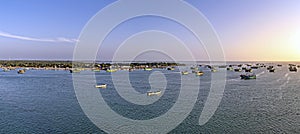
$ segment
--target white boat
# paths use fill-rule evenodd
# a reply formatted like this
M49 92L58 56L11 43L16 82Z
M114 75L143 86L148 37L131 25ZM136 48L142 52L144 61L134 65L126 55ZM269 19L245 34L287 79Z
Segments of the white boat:
M181 74L184 75L188 75L190 73L187 71L182 71Z
M161 93L161 91L149 91L148 93L147 91L147 96L149 96L160 95Z
M98 84L94 86L97 88L106 88L107 86L107 84Z

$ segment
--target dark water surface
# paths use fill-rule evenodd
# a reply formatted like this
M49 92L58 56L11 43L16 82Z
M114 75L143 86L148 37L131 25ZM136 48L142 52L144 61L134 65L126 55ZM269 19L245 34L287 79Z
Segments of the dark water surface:
M197 102L189 116L175 129L169 133L300 133L300 77L299 73L293 73L289 72L286 65L282 67L276 67L276 73L268 73L265 68L254 70L258 76L256 80L240 80L239 73L228 71L226 88L221 103L213 117L203 126L198 125L199 117L207 97L210 87L210 72L207 71L200 81L201 84ZM67 71L35 70L30 70L22 75L17 74L16 71L4 72L0 71L0 133L105 133L95 126L85 115L81 109L78 102L73 88L72 75ZM195 77L194 75L182 76L178 73L165 70L155 70L164 73L168 83L166 91L162 97L154 105L142 106L129 104L121 97L118 94L112 85L110 74L105 72L96 73L97 81L108 83L108 88L104 90L99 89L103 96L107 101L109 106L119 114L135 120L145 120L157 117L167 112L175 103L179 93L180 81L180 77ZM145 93L151 88L148 79L152 72L146 71L135 71L130 74L131 85L140 93ZM218 71L226 71L224 68Z

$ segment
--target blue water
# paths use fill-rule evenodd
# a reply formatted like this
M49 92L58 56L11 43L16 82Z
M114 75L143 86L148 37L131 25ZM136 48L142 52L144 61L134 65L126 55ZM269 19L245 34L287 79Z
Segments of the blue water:
M227 77L226 88L221 103L213 117L203 126L198 125L199 117L206 100L210 87L210 72L205 72L204 76L200 77L200 81L201 85L199 90L198 99L192 111L186 119L170 133L300 133L300 83L300 77L299 72L295 73L288 72L287 65L280 67L276 67L276 73L268 73L265 68L254 71L258 76L256 80L240 80L239 73L227 71ZM5 72L0 72L0 133L105 133L93 124L85 115L81 109L78 102L73 88L72 75L67 71L39 70L29 70L25 74L21 75L15 71ZM195 77L194 75L182 76L178 73L165 70L154 70L164 73L168 83L167 88L163 96L156 102L150 105L144 106L130 104L118 94L112 84L110 74L105 72L96 73L97 82L109 83L107 89L99 91L112 109L117 113L131 119L138 120L146 120L160 116L167 112L173 105L178 97L181 77ZM130 82L137 92L144 93L151 89L148 78L153 71L135 71L130 73ZM226 69L220 69L218 73Z

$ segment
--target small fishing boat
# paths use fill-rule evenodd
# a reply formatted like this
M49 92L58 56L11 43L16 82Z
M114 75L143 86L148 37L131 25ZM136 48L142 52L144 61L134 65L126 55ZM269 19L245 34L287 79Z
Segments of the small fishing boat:
M171 70L172 71L176 69L173 67L168 67L167 70Z
M149 96L160 95L161 93L161 91L149 91L148 93L147 91L147 96Z
M253 72L251 68L247 68L246 67L245 72Z
M18 72L16 73L20 74L24 74L25 72L25 70L23 68L22 70L18 70Z
M96 72L100 72L102 70L98 69L94 69L91 71Z
M258 69L260 67L256 66L252 66L251 69Z
M181 74L184 75L188 75L190 73L187 71L182 71Z
M145 71L152 71L154 69L150 68L144 68Z
M229 71L233 71L233 67L228 67L227 70Z
M205 65L205 69L206 68L212 69L212 66L210 65Z
M275 68L271 68L273 69L269 69L269 72L275 72Z
M97 88L106 88L107 86L107 84L98 84L94 86Z
M220 65L219 68L226 68L228 66L224 65Z
M72 69L71 68L70 73L79 73L81 71L78 69Z
M217 69L213 68L212 67L211 72L217 72Z
M196 76L201 76L205 73L201 71L197 71L196 74Z
M239 72L243 71L239 68L234 69L235 72Z
M293 72L297 72L297 68L293 66L290 66L289 69L289 71Z
M191 70L195 70L197 68L195 67L190 67Z
M256 75L254 74L242 74L240 75L241 79L247 80L252 79L256 79Z
M117 69L107 69L106 72L111 72L109 73L116 72L117 72Z
M268 65L267 70L270 70L274 68L273 66L269 66Z

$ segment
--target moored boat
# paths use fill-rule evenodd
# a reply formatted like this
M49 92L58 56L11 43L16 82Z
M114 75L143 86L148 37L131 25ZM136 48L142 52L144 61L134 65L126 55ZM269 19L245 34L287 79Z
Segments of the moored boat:
M211 72L217 72L217 69L213 68L212 67Z
M294 66L290 66L289 69L289 71L293 72L297 72L297 68Z
M246 67L245 72L253 72L251 68L247 68Z
M17 73L20 74L24 74L25 72L25 70L23 69L20 70L19 69Z
M268 65L267 70L270 70L274 68L274 66L269 66Z
M113 72L117 72L117 69L107 69L106 72L111 72L109 73Z
M251 66L251 69L258 69L260 67L256 66Z
M149 96L160 95L161 93L161 91L149 91L148 93L147 91L147 96Z
M234 69L235 72L239 72L243 71L239 68Z
M224 65L220 65L219 68L226 68L228 66Z
M144 68L145 71L152 71L154 69L150 68Z
M167 70L172 70L172 71L176 69L173 67L168 67Z
M240 75L241 79L247 80L252 79L256 79L256 75L254 74L242 74Z
M107 86L107 84L98 84L94 86L97 88L106 88Z
M269 69L269 72L275 72L275 68L271 68L273 69Z
M201 76L205 73L201 71L197 71L196 74L196 76Z
M98 69L94 69L91 71L96 72L100 72L102 70Z
M233 67L228 67L227 70L229 71L233 71Z
M188 75L190 73L187 71L182 71L181 74L184 75Z
M70 73L79 73L81 71L78 69L70 69Z

